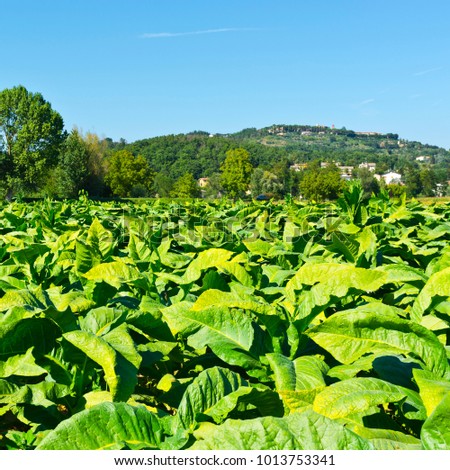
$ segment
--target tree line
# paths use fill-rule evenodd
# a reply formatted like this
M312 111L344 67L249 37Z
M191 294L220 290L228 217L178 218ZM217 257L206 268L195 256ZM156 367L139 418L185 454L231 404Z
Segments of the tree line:
M38 93L31 93L23 85L0 91L0 195L9 198L16 196L42 196L74 198L83 190L91 196L106 197L112 196L125 197L242 197L247 194L281 198L289 194L317 200L336 198L344 184L336 165L321 166L320 161L336 159L337 154L343 164L355 163L367 155L341 151L336 147L314 146L307 142L303 147L296 145L265 145L257 139L259 132L252 129L242 131L234 136L212 135L202 131L196 131L189 134L164 136L128 143L122 139L118 142L73 128L69 133L65 128L62 116ZM401 189L411 195L433 195L438 184L449 179L447 157L440 160L438 153L432 166L421 166L410 159L397 159L387 151L376 162L380 171L400 165L407 186ZM367 193L379 192L380 186L371 173L357 168L354 175L361 183ZM290 166L297 162L308 162L307 168L300 172L291 171ZM200 177L205 178L205 186L200 188L198 182Z

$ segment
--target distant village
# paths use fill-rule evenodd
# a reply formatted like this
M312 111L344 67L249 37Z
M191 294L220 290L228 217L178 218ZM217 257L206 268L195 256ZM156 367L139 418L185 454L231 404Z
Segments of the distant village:
M332 164L338 168L342 179L348 181L355 178L355 171L358 169L366 169L372 173L374 178L379 182L383 181L385 185L390 185L395 184L403 186L404 182L400 173L394 171L390 171L383 174L375 173L377 164L373 162L364 162L356 166L342 165L338 162L321 162L319 167L324 168ZM290 166L291 171L299 172L307 169L309 163L295 163ZM200 177L197 181L202 193L209 184L210 177ZM435 196L443 196L445 193L445 189L442 184L437 183ZM420 156L415 159L418 163L427 163L431 160L431 156ZM250 195L251 191L247 189L246 194ZM450 186L450 180L446 183ZM377 133L369 133L372 135Z
M397 133L382 133L371 131L353 131L343 127L339 129L334 126L317 125L275 125L261 129L252 128L246 129L241 132L240 138L259 138L267 146L278 146L278 137L282 139L287 137L291 143L309 142L314 146L315 139L325 135L346 139L361 138L363 143L371 148L386 149L401 149L408 145L407 141L400 139ZM338 169L341 179L345 181L361 178L361 170L365 170L384 187L388 186L395 190L394 186L404 187L407 192L412 180L410 174L403 168L388 167L376 161L366 160L359 164L352 162L354 166L350 165L346 162L339 161L341 157L337 156L336 159L326 161L321 159L322 155L315 159L321 161L320 168L325 168L332 165ZM436 157L435 153L424 154L417 156L411 156L409 161L414 160L416 171L432 168L435 164ZM440 181L430 181L433 186L432 191L434 196L443 196L447 193L450 186L450 181L444 181L441 177ZM289 168L293 172L302 172L307 169L312 162L297 162L293 161ZM208 192L207 187L212 183L209 177L201 177L197 181L203 197ZM249 187L245 194L250 195L253 188ZM415 191L422 191L417 189L417 185L413 187ZM215 134L209 134L209 137L215 137ZM227 135L220 135L224 137L230 137ZM364 158L370 158L369 154ZM399 187L396 191L402 191ZM432 174L431 179L436 177Z
M370 162L363 162L357 167L367 169L374 173L373 177L379 181L384 180L386 185L393 184L402 184L402 175L396 172L391 171L381 175L376 173L375 174L376 167L376 163ZM336 166L340 171L342 179L349 180L353 178L354 166L343 166L338 163L334 162ZM308 164L306 163L298 163L290 166L291 171L300 171L305 170ZM328 162L322 162L320 166L323 168L331 164Z
M364 168L372 172L375 179L379 181L383 180L386 185L395 184L403 185L402 174L392 171L382 174L375 173L376 169L376 163L372 162L364 162L358 165L358 168ZM339 169L343 180L350 180L354 178L353 174L356 167L354 166L348 166L342 165L338 162L321 162L320 167L324 168L333 163ZM297 172L306 170L308 163L296 163L290 166L290 170ZM198 179L198 184L200 188L205 188L209 183L209 177L202 177ZM428 162L431 158L430 156L418 156L415 161L424 163Z

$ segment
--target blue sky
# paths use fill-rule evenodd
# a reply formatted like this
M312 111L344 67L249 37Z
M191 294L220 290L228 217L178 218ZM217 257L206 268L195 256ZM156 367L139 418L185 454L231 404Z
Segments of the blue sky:
M321 0L39 0L0 0L2 23L0 30L1 57L0 90L21 84L31 91L39 91L63 117L68 130L74 126L117 140L122 137L129 141L155 136L201 130L217 133L235 132L247 127L263 127L275 124L321 124L363 131L396 132L403 138L450 148L450 4L449 0L407 1Z

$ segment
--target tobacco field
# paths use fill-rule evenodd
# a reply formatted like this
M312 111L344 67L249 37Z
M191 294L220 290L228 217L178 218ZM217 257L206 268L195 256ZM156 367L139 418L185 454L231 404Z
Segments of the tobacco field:
M160 200L96 202L82 196L77 200L0 203L0 449L283 449L450 449L450 203L423 206L419 201L392 201L384 194L364 202L357 187L348 189L337 203L189 201L181 202Z

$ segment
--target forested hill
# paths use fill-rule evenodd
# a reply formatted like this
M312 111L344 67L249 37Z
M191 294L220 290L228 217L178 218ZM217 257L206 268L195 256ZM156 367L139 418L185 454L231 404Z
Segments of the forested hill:
M228 150L240 147L245 148L250 154L253 166L270 168L280 162L298 163L316 160L338 162L342 165L354 165L364 162L376 162L380 171L400 170L410 163L415 162L417 157L431 157L424 160L439 167L450 167L450 152L442 148L402 139L395 133L380 134L373 132L357 132L343 128L338 129L322 126L294 125L274 125L261 129L251 128L232 134L218 134L212 135L207 132L197 131L188 134L170 135L146 139L127 144L111 143L112 148L126 148L136 155L140 154L147 158L154 170L161 172L172 178L177 178L186 173L190 173L195 177L209 176L218 172Z

